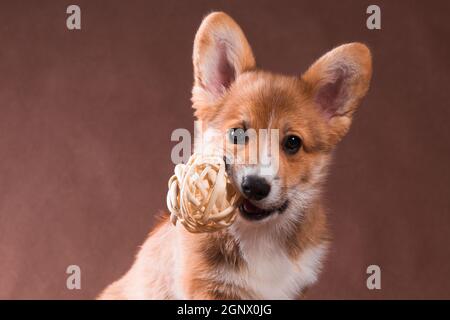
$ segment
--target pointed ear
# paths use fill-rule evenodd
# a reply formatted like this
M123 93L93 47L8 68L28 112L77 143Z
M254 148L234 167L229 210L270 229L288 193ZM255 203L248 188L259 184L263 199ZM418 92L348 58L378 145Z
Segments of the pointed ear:
M364 44L358 43L350 43L338 47L329 52L316 61L307 71L302 77L310 91L312 99L323 115L329 126L335 143L339 141L347 132L350 126L353 115L367 91L369 86L372 70L372 61L370 51Z
M195 79L193 91L193 97L194 107L198 107L201 104L210 104L215 102L221 98L236 78L242 73L255 67L255 62L251 48L240 27L233 19L223 12L215 12L208 15L203 21L195 37L193 55L194 75Z

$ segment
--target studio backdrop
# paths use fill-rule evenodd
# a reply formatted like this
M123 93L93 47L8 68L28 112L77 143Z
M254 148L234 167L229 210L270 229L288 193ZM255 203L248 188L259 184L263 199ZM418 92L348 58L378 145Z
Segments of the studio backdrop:
M0 299L93 299L109 284L128 271L138 250L166 206L167 180L173 173L171 133L179 127L193 131L194 119L190 100L193 81L192 53L193 39L203 17L210 12L218 10L228 13L239 23L249 40L259 67L278 73L300 76L315 59L339 44L358 41L367 44L373 54L373 76L370 89L359 110L351 130L336 150L325 192L325 199L333 241L318 283L307 292L308 299L450 298L450 143L450 90L448 1L284 1L79 1L0 1ZM81 29L68 29L66 9L74 3L81 9ZM381 273L381 289L369 290L367 286L368 266L379 266ZM381 9L381 28L369 29L367 7L375 3ZM70 266L78 266L81 271L81 289L67 288Z

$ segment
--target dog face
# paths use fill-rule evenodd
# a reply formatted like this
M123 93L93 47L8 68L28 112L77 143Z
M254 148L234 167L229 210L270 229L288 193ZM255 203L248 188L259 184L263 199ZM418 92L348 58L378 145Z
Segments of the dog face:
M371 57L368 48L362 44L356 43L343 45L327 53L313 64L302 76L294 77L279 75L257 70L251 49L241 29L230 17L223 13L213 13L205 18L196 35L193 58L195 79L192 98L195 114L201 121L204 134L203 148L223 152L229 162L228 171L236 187L244 197L240 209L242 220L263 223L274 220L300 218L303 210L317 194L324 180L333 148L348 131L355 111L368 88L371 75Z

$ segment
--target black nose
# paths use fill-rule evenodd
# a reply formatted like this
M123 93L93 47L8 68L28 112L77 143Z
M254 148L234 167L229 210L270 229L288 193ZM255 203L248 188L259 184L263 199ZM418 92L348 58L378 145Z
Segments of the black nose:
M250 199L256 200L260 200L264 198L269 194L270 190L270 186L265 179L257 176L251 175L253 176L245 176L241 184L242 190L245 195Z

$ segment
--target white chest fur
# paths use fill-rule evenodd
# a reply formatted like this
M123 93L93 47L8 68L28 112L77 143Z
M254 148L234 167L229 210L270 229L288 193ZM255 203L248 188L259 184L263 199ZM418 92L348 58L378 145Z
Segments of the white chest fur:
M264 241L253 242L241 239L240 243L243 256L248 266L247 272L241 273L224 273L223 280L230 283L234 283L242 287L249 288L256 299L293 299L297 298L303 289L315 282L320 271L321 263L323 257L326 252L326 245L318 245L308 248L301 254L297 260L292 260L280 246Z

